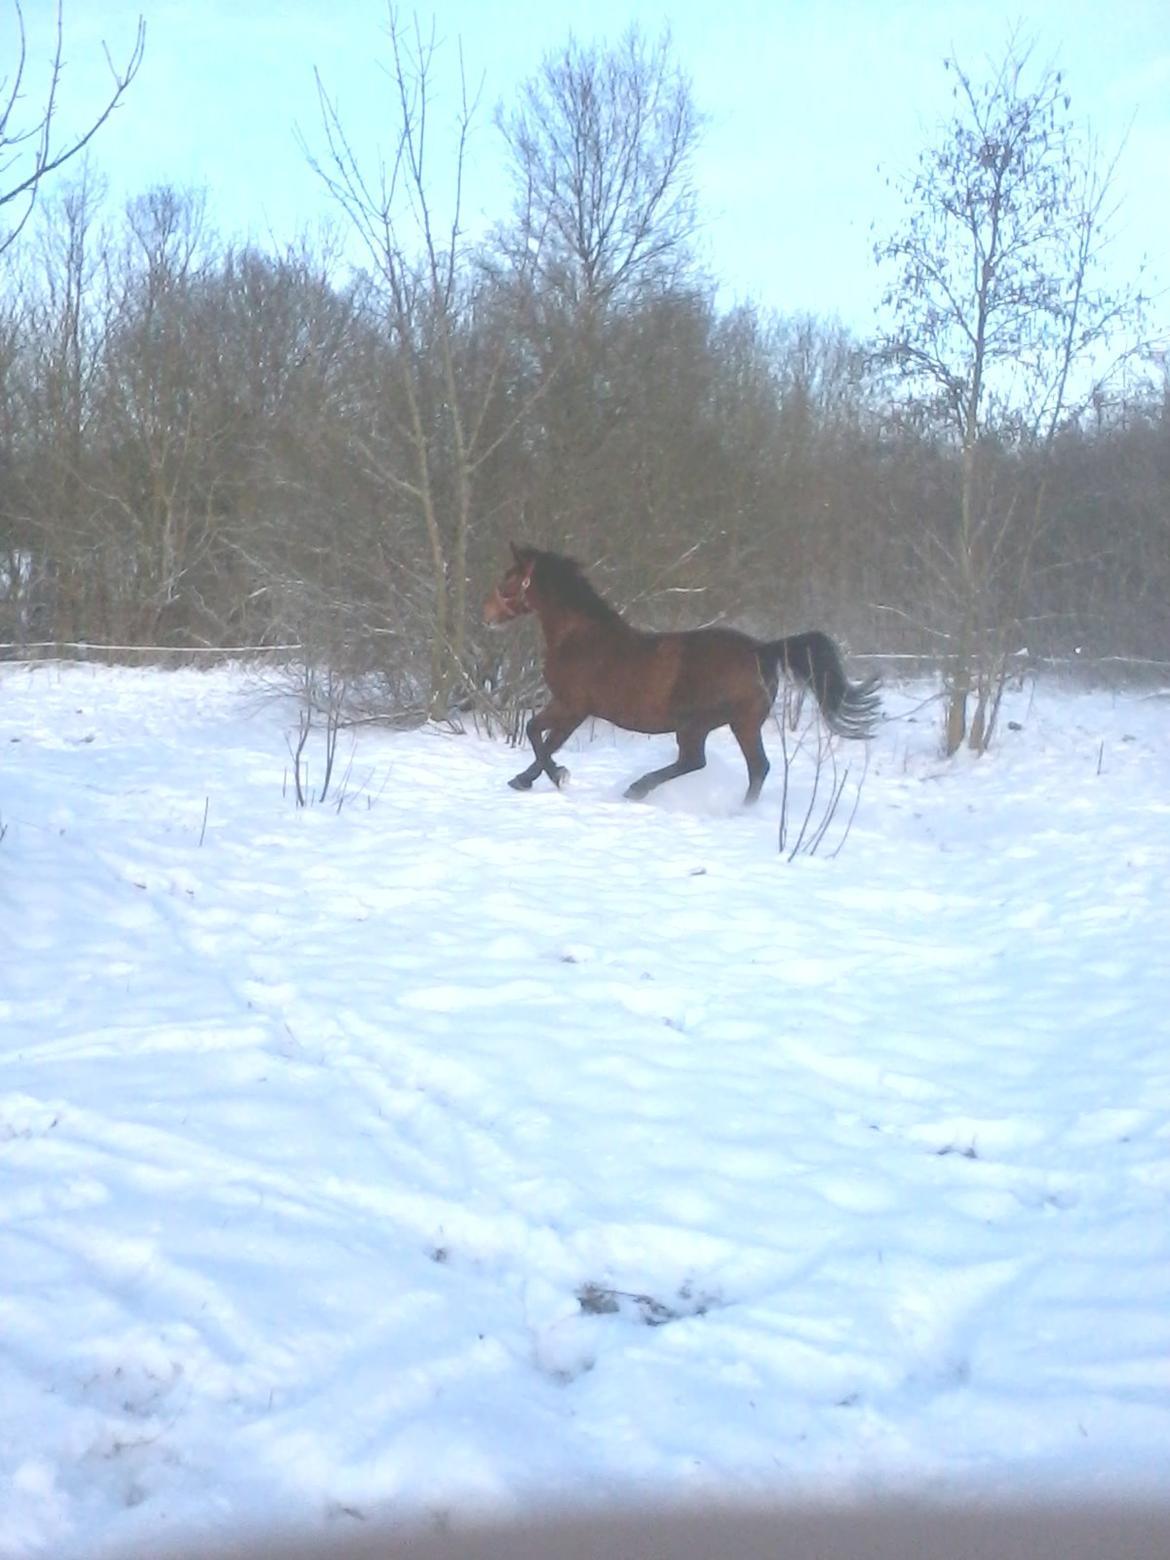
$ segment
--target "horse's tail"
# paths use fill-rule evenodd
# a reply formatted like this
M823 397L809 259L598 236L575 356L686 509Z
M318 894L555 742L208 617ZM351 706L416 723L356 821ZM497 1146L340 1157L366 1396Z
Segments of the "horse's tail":
M830 637L819 631L810 631L760 645L760 662L769 681L779 670L812 688L825 721L831 731L845 737L867 739L874 735L880 712L880 679L875 676L857 684L849 683L839 649Z

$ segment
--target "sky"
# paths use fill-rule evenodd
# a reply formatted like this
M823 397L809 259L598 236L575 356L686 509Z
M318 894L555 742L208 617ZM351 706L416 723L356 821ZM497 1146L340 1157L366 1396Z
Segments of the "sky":
M502 147L491 116L572 32L584 40L617 40L631 22L652 36L666 23L706 124L696 167L703 219L700 253L726 305L748 298L782 313L835 316L864 331L883 288L873 257L874 235L891 231L901 209L893 185L937 135L949 109L952 84L942 60L953 55L975 76L1003 52L1013 28L1034 42L1034 57L1064 69L1076 116L1088 123L1107 155L1119 154L1115 185L1122 201L1113 253L1117 272L1129 275L1147 258L1156 283L1170 278L1170 203L1163 197L1170 165L1170 9L1163 0L1034 0L1030 5L991 0L952 6L924 0L695 0L665 6L652 0L593 0L587 10L560 0L441 0L433 12L442 46L437 65L439 124L453 112L458 45L471 79L484 83L467 184L469 218L486 224L508 211ZM123 106L95 144L95 161L118 199L160 182L207 188L210 215L221 235L277 244L319 224L331 207L298 142L295 128L320 141L314 67L337 96L356 145L371 151L390 137L384 0L65 0L67 73L62 88L62 124L81 118L104 87L103 38L117 57L129 51L139 13L148 26L145 62ZM24 0L30 36L42 60L49 40L52 0ZM12 57L14 0L0 0L0 60ZM35 102L35 59L27 81Z

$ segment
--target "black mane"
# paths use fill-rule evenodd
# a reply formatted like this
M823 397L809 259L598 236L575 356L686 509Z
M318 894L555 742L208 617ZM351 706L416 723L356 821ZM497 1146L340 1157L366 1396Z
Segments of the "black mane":
M518 558L525 563L531 561L535 564L533 578L539 590L555 597L567 607L574 609L597 621L607 622L622 621L620 613L606 602L586 577L580 563L568 556L531 547L517 548Z

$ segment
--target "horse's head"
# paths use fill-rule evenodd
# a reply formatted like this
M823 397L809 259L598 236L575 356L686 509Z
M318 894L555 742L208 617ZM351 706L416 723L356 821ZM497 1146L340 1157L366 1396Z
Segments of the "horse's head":
M498 626L535 610L535 604L530 595L537 555L534 549L512 545L514 561L485 602L483 610L483 620L486 625Z

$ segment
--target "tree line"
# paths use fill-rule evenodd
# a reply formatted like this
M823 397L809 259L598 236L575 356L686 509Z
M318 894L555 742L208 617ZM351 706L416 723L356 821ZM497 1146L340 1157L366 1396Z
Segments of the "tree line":
M947 748L990 741L1002 686L1021 654L1167 658L1170 648L1170 388L1143 324L1141 290L1099 281L1109 181L1085 158L1058 74L1034 72L1017 49L985 83L957 73L956 117L904 187L905 222L877 246L891 286L885 315L868 340L829 320L720 306L693 253L700 212L691 169L702 122L668 39L629 33L614 46L573 41L547 58L495 124L515 199L486 237L464 235L464 145L481 107L429 33L392 18L388 44L394 111L382 149L354 145L329 82L318 81L319 128L303 144L338 213L334 236L263 250L219 238L205 194L158 187L111 211L97 170L79 159L39 188L39 210L0 239L0 640L180 647L298 644L308 667L372 711L420 715L520 707L540 679L534 635L492 636L479 625L479 603L514 537L577 555L615 602L648 625L670 627L730 619L770 635L818 624L865 651L918 655L943 668L948 684ZM442 71L454 73L460 112L448 165L436 169L425 122Z

